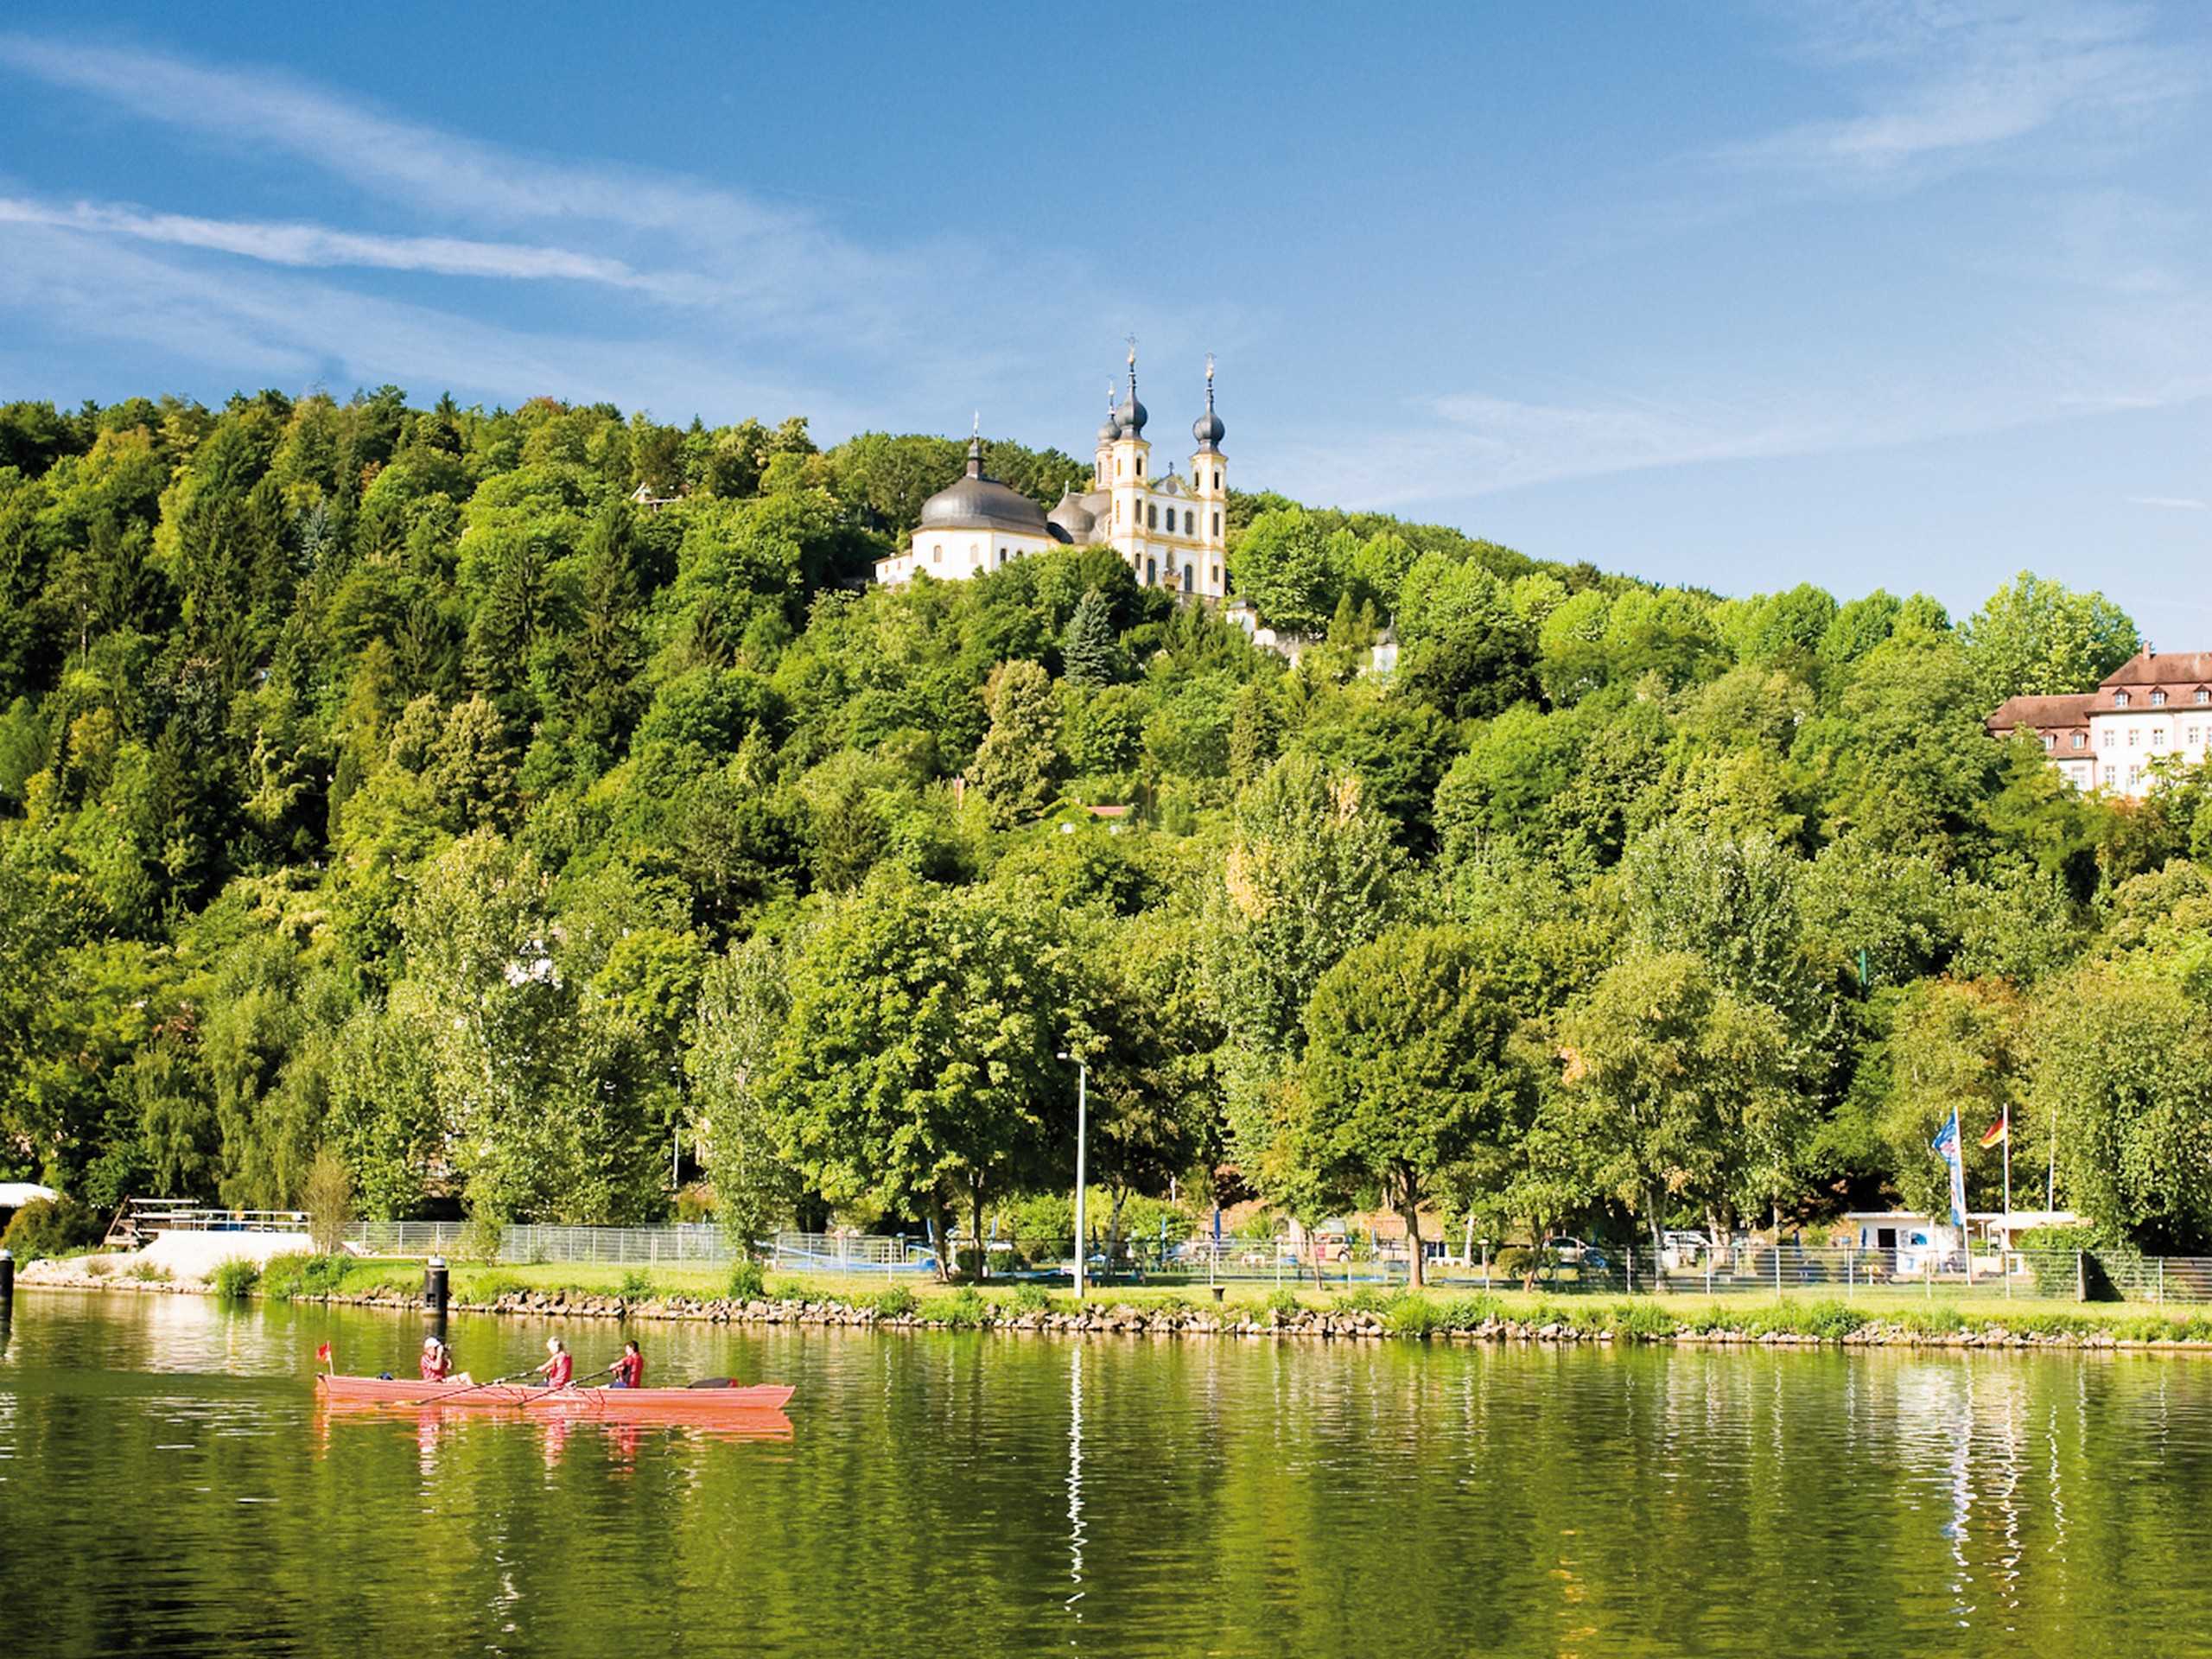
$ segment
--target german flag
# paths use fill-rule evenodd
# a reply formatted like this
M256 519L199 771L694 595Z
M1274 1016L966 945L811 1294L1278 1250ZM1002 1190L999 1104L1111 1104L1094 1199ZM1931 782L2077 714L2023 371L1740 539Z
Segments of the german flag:
M2009 1138L2009 1109L2005 1113L1986 1131L1980 1140L1980 1145L1985 1147L2007 1141Z

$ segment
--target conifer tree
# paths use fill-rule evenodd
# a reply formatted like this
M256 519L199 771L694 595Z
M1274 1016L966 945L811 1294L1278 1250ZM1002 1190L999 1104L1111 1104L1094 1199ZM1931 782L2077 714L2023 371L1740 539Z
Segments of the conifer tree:
M1118 677L1121 652L1113 624L1110 603L1096 588L1088 589L1073 611L1065 632L1062 651L1064 676L1070 685L1088 688L1110 683Z

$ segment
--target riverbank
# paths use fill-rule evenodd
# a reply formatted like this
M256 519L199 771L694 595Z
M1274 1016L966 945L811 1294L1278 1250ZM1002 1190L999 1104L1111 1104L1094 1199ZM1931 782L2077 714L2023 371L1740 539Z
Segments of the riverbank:
M1341 1294L1285 1290L1211 1299L1204 1289L1112 1288L1082 1304L1033 1286L777 1282L741 1268L737 1294L698 1272L670 1274L681 1282L658 1286L634 1270L484 1265L455 1268L448 1308L457 1313L560 1319L984 1331L1039 1335L1565 1344L2212 1351L2212 1311L2174 1313L2128 1305L2104 1309L1997 1301L1746 1298L1700 1301L1662 1296L1575 1300L1514 1291L1417 1294L1364 1288ZM160 1277L142 1263L118 1268L118 1258L86 1257L31 1263L18 1279L26 1288L211 1295L425 1312L415 1262L284 1258L259 1269L226 1264L207 1281Z

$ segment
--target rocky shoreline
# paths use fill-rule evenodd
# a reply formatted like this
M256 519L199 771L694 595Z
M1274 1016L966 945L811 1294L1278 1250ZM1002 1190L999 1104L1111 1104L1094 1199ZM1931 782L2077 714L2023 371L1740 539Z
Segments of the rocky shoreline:
M1707 1347L1885 1348L2212 1351L2212 1339L2124 1336L2097 1327L2020 1331L1993 1319L1946 1332L1918 1328L1909 1319L1871 1318L1838 1334L1719 1328L1657 1330L1612 1324L1613 1307L1592 1305L1586 1319L1517 1319L1497 1313L1465 1325L1401 1325L1386 1313L1354 1308L1142 1307L1126 1303L1092 1303L1081 1310L1022 1308L976 1296L948 1316L941 1303L890 1312L866 1302L766 1297L741 1300L671 1296L638 1300L557 1290L508 1292L486 1301L452 1300L450 1313L549 1318L918 1331L975 1330L1063 1336L1215 1337L1554 1344L1637 1344ZM216 1294L206 1283L86 1273L67 1262L47 1260L25 1268L17 1283L32 1287L160 1294ZM426 1306L420 1294L299 1295L296 1301L422 1313Z

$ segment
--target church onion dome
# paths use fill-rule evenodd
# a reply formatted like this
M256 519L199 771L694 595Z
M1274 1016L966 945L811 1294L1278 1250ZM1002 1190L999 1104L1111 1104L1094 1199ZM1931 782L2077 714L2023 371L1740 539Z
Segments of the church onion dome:
M1096 516L1070 486L1048 516L1047 524L1058 533L1054 538L1082 545L1089 540L1096 526Z
M1148 418L1148 412L1137 398L1132 377L1131 389L1128 397L1116 413L1116 422L1121 429L1121 435L1134 439L1141 437L1143 429Z
M966 475L929 498L922 505L919 524L923 530L991 530L1043 537L1050 535L1043 509L1028 497L983 474L982 446L979 439L969 445Z
M1209 355L1206 372L1206 410L1194 425L1192 430L1200 453L1218 454L1218 443L1225 435L1225 426L1214 410L1213 359Z

